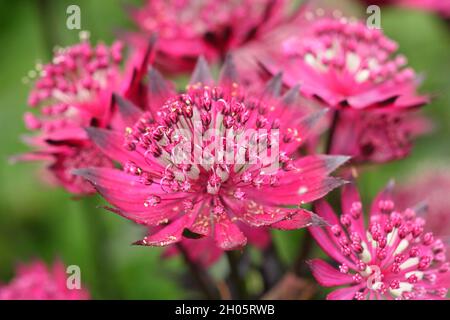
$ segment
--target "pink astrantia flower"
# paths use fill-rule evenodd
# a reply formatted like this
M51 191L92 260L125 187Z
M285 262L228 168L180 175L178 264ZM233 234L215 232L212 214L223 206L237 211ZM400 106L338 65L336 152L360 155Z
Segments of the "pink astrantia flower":
M394 198L399 208L401 209L413 206L419 206L423 205L427 207L426 213L424 218L428 221L425 230L433 232L436 235L448 239L450 236L450 217L449 213L450 203L450 199L448 196L450 192L450 172L447 168L441 167L431 169L428 167L417 170L417 175L403 184L397 187L394 194Z
M427 102L427 98L415 93L418 81L414 71L407 67L406 57L396 54L397 44L382 34L380 30L367 28L362 22L350 22L346 19L321 18L305 24L300 34L284 42L282 57L264 61L267 70L273 73L280 69L285 70L284 83L291 87L299 83L301 93L308 98L318 102L323 106L335 110L332 128L336 131L330 144L330 152L338 154L350 154L357 163L363 161L382 162L400 158L408 154L411 147L411 138L423 131L423 127L417 119L411 120L412 114L417 108Z
M370 162L375 163L381 163L404 158L409 155L412 149L414 139L432 130L433 124L427 119L423 115L405 110L373 110L361 111L352 109L340 111L335 114L335 124L333 137L330 142L330 154L344 154L351 155L354 163Z
M89 140L84 128L90 126L104 127L112 125L112 93L117 90L132 100L135 89L138 64L138 55L133 56L127 68L126 72L122 72L119 65L122 60L122 46L121 42L115 42L110 48L103 44L92 46L87 40L80 43L57 51L51 63L39 67L40 73L29 96L29 105L34 108L34 112L27 112L24 117L27 128L35 132L34 136L26 138L26 142L34 148L33 152L17 157L18 160L44 160L49 162L48 170L57 184L61 185L70 192L76 194L84 194L94 192L92 186L79 177L74 176L69 172L74 168L80 168L88 166L112 166L112 162L100 152Z
M280 229L297 229L317 222L315 215L298 205L320 198L343 182L339 179L328 175L345 161L348 157L334 156L314 156L298 157L295 151L306 140L309 129L317 119L317 114L304 118L297 117L303 112L296 102L297 89L287 92L283 98L279 96L281 84L280 77L274 78L263 92L250 94L241 86L231 58L226 61L218 83L214 82L205 61L200 59L189 85L184 93L177 93L171 90L160 76L149 77L150 101L160 101L159 109L152 108L142 115L137 108L123 101L121 108L124 115L135 124L125 129L125 134L105 130L89 129L90 136L105 153L120 163L123 169L95 168L76 171L92 183L96 189L114 206L113 211L140 224L162 227L159 231L144 238L137 244L153 246L164 246L179 242L187 231L202 236L211 236L221 250L230 250L244 246L248 240L238 226L242 223L254 227L268 226ZM255 155L250 151L257 141L261 152ZM263 157L264 150L268 152L268 158Z
M179 243L183 248L190 259L195 262L204 267L209 267L218 261L223 255L224 251L217 247L216 243L212 237L204 237L200 239L191 239L185 238ZM257 248L262 250L268 247L271 241L269 231L265 228L250 227L245 224L240 224L239 227L247 238L249 243ZM171 246L164 252L163 257L167 258L178 254L180 249L175 246Z
M0 284L0 300L86 300L90 298L88 291L83 288L73 288L69 289L67 283L67 276L66 269L61 262L55 262L53 266L49 269L42 261L37 261L27 265L20 265L17 270L15 278L8 284L4 285Z
M318 203L316 211L322 218L330 223L330 227L325 228L311 227L310 232L320 246L338 265L338 269L319 259L311 260L310 265L314 276L320 284L327 287L345 286L330 293L327 298L335 300L358 299L442 299L446 297L449 284L448 280L449 266L446 255L446 248L442 241L429 232L423 232L427 221L418 217L413 209L397 211L391 196L392 185L377 196L371 207L368 225L365 227L363 208L356 188L352 185L344 188L342 198L342 214L338 218L325 200Z
M203 55L209 62L215 62L224 58L227 52L237 49L246 48L236 55L237 62L253 60L244 57L252 56L256 53L262 54L273 46L273 41L286 34L284 27L292 22L293 15L287 12L289 8L289 2L284 0L239 0L235 1L223 0L208 1L198 0L148 0L142 8L132 9L131 14L141 32L128 35L130 40L136 47L142 47L141 43L145 41L149 34L157 33L159 41L155 64L160 71L171 73L177 73L191 71L194 67L198 57ZM254 44L259 42L264 46L265 50L261 50L260 46ZM270 33L270 42L263 39Z

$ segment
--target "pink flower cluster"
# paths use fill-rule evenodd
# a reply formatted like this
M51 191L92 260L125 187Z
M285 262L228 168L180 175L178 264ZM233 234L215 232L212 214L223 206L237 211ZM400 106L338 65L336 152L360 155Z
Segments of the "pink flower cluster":
M419 217L415 209L408 208L399 212L392 198L390 186L376 197L371 207L368 224L364 222L364 211L359 195L354 185L344 187L342 198L342 213L338 218L331 207L324 201L317 202L316 212L331 225L324 229L311 227L310 232L322 249L339 264L337 269L320 259L309 261L314 276L321 285L329 287L345 286L330 293L327 298L336 300L347 299L367 300L376 299L407 299L442 299L446 297L449 284L449 265L446 255L446 246L441 239L434 237L433 232L425 232L426 221Z
M429 102L428 97L418 93L419 78L398 50L398 44L378 30L369 28L362 22L325 15L306 22L302 17L304 6L289 11L289 1L277 0L238 1L150 0L141 8L130 10L139 30L123 35L132 52L131 56L122 56L122 43L92 45L87 41L57 51L52 62L42 67L29 97L29 105L36 110L25 114L25 125L36 134L25 139L34 151L18 157L22 160L46 160L52 177L71 194L99 193L110 205L106 209L145 227L146 235L134 244L146 246L168 247L163 255L169 257L182 252L194 263L206 268L217 262L225 251L244 249L248 242L260 249L266 249L272 241L270 229L293 230L307 227L318 244L339 267L317 259L309 261L313 276L323 286L345 286L329 294L328 299L445 299L449 283L445 243L431 233L420 210L411 206L412 193L405 193L405 206L397 207L388 189L374 200L366 225L363 205L353 184L343 187L342 213L338 218L323 197L346 182L338 168L352 164L354 170L362 170L361 163L378 164L407 157L413 147L413 138L425 132L428 124L419 113L421 107ZM83 292L76 294L62 288L61 266L57 265L52 276L42 264L36 264L0 291L0 298L21 298L56 299L89 297ZM164 78L163 74L178 75L193 71L184 89ZM209 64L219 65L220 75L213 78ZM429 191L425 186L419 196Z
M448 214L448 209L450 205L450 199L448 196L450 189L450 171L444 167L440 167L429 169L421 167L418 171L421 173L404 184L397 187L394 193L394 198L399 208L404 209L411 207L423 207L423 218L427 220L426 230L431 231L435 234L446 239L450 234L450 217Z
M21 265L17 268L17 272L15 277L9 284L5 285L0 284L0 300L86 300L90 298L89 293L83 288L68 288L67 283L67 276L66 269L62 263L58 261L49 269L42 261L36 261L27 265Z
M248 55L255 53L263 54L268 46L261 47L268 36L272 39L282 37L285 28L290 26L292 18L295 14L288 14L289 1L283 0L249 0L231 1L225 0L209 1L187 0L148 0L142 8L131 10L131 15L139 29L139 32L128 34L129 41L139 48L145 48L148 36L157 33L159 41L155 64L161 71L176 74L193 70L198 56L203 56L210 62L216 62L224 59L228 51L238 51L237 58L247 60ZM273 29L277 31L274 35Z
M280 55L266 60L265 65L268 71L272 73L284 70L284 83L289 87L299 84L301 93L310 100L316 101L323 107L332 109L330 117L330 127L334 130L329 142L329 152L333 154L350 154L355 162L383 162L403 158L408 155L412 145L412 138L426 129L426 123L417 117L415 110L427 102L427 98L416 93L418 79L413 70L407 66L407 61L404 56L395 54L398 46L395 42L388 38L378 29L369 29L361 22L351 22L345 19L323 18L306 24L300 33L285 41Z
M118 41L109 47L101 43L94 47L86 40L71 47L57 49L51 63L39 67L39 75L29 96L28 103L35 111L25 113L24 118L26 127L37 134L25 138L26 143L35 148L33 152L14 158L21 161L40 160L48 161L48 170L53 174L50 178L73 194L88 194L95 191L87 182L71 173L72 169L92 166L113 167L112 160L100 153L96 146L91 143L84 128L91 126L104 128L116 125L114 106L113 93L118 92L130 99L137 100L141 99L139 92L139 80L146 67L141 64L147 61L148 54L135 54L128 60L125 70L121 70L120 64L123 60L122 54L123 48L122 42Z

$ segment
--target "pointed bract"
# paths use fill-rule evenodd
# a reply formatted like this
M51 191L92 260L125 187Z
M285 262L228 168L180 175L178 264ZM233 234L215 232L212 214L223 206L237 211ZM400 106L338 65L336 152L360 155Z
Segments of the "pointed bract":
M235 63L232 54L227 54L227 55L223 64L221 71L220 70L219 83L221 85L230 85L230 84L238 82L238 75Z
M279 97L281 92L282 86L282 73L280 72L275 75L267 84L265 89L263 92L264 95L268 95L270 97L275 97L275 98Z
M118 107L120 115L127 125L132 125L138 120L141 115L142 117L142 110L132 103L132 102L125 99L119 95L115 93L113 95L113 99L114 103L116 103Z
M203 56L200 56L198 60L195 68L192 74L189 84L195 84L199 83L206 84L212 84L213 82L214 81L210 70L208 64Z
M295 85L286 92L283 97L283 103L287 105L291 105L297 102L298 102L299 95L299 91L300 85Z

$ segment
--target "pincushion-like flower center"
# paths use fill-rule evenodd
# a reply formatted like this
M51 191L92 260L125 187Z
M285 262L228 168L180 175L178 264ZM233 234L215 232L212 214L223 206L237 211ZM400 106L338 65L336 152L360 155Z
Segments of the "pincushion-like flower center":
M115 76L117 71L116 68L122 59L122 44L119 42L114 43L110 48L102 44L93 47L85 41L71 47L59 49L51 63L40 67L40 78L36 81L34 90L30 93L29 102L30 106L36 106L41 103L47 101L49 105L54 104L57 105L48 107L46 113L59 113L61 109L67 110L72 103L89 101L93 95L110 84L109 80Z
M348 82L349 78L361 85L365 83L376 84L392 79L396 84L409 81L414 77L414 71L410 68L405 68L407 62L405 57L400 55L390 58L397 49L397 44L383 35L381 31L376 29L370 29L360 22L347 22L346 20L320 19L311 28L310 34L300 39L292 39L287 41L284 46L287 56L300 58L308 65L320 73L330 73L335 81L338 80L341 90L346 91L354 90L354 84Z
M154 0L149 2L143 10L136 12L135 17L142 28L150 32L158 31L163 38L174 39L186 37L191 38L198 36L202 36L209 33L217 33L228 28L233 24L232 21L238 21L243 18L249 21L260 19L266 13L267 7L272 5L271 1L265 0L237 1L231 0L220 0L210 1L200 0L178 1L160 1ZM241 22L240 26L246 28L254 28L256 24L246 25Z
M448 271L449 266L446 262L445 247L442 241L433 237L432 233L424 233L423 229L424 221L416 217L416 213L411 208L402 213L394 211L394 205L392 201L380 201L378 210L382 212L371 221L368 230L365 234L361 233L359 218L362 213L361 203L357 202L353 203L350 212L342 215L340 219L340 225L334 225L331 229L333 234L338 240L342 254L350 261L340 266L340 272L347 274L352 274L354 283L360 286L360 290L355 295L355 299L364 299L371 290L382 295L389 295L393 298L409 299L429 294L445 297L447 291L443 288L429 292L428 286L435 283L438 276Z
M101 99L108 99L118 80L119 74L118 66L122 59L122 45L119 41L108 47L102 44L92 47L89 42L84 41L79 44L59 50L50 64L39 66L40 78L36 80L28 101L31 107L40 107L38 116L31 112L25 113L25 122L28 129L33 130L41 130L46 133L50 133L60 130L68 130L69 126L81 127L95 125L96 116L102 117L106 102Z
M198 84L189 87L186 93L168 99L160 111L156 123L147 113L133 127L126 130L126 148L142 155L146 160L159 174L147 172L130 161L125 167L125 171L140 176L144 184L158 183L166 193L187 192L195 193L201 197L213 197L218 204L224 196L240 200L247 198L244 189L248 187L257 188L264 186L276 186L278 178L279 169L288 170L292 169L291 159L279 150L279 140L283 139L284 143L299 141L298 133L294 130L288 130L280 136L278 119L271 116L271 107L262 101L251 101L244 97L239 86L234 84L229 94L219 87L211 87ZM145 205L156 206L162 201L159 196L151 195Z

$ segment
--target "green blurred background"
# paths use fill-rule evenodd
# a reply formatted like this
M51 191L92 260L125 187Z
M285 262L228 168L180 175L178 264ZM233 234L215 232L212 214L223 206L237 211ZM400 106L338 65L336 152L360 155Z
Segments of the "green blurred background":
M39 164L9 164L8 157L28 150L19 139L26 132L22 120L22 114L27 110L26 102L29 86L22 83L22 79L38 60L48 61L53 44L68 45L78 41L78 30L67 30L66 25L66 8L72 4L80 5L82 29L90 31L93 43L99 40L111 43L117 30L132 26L124 11L125 5L138 4L140 1L100 0L69 1L63 0L27 0L11 1L1 0L0 5L0 144L0 282L6 282L13 276L15 264L41 258L49 263L59 257L68 265L74 264L81 267L82 281L90 290L94 298L169 299L192 297L194 293L184 287L181 275L185 269L180 259L161 260L159 256L162 250L129 245L143 235L144 230L117 216L95 207L102 202L97 197L78 201L62 190L45 185L39 178ZM437 165L448 165L450 156L450 28L438 17L432 14L405 9L383 8L381 17L384 32L400 44L400 51L408 57L410 65L426 76L421 91L435 95L434 102L425 108L425 113L436 122L434 133L419 139L411 156L407 159L382 166L370 168L362 175L359 184L366 202L392 177L400 182L411 176L419 175L425 168ZM274 233L281 255L286 262L293 260L303 235L303 231ZM218 274L225 272L225 265L220 263L212 271Z

